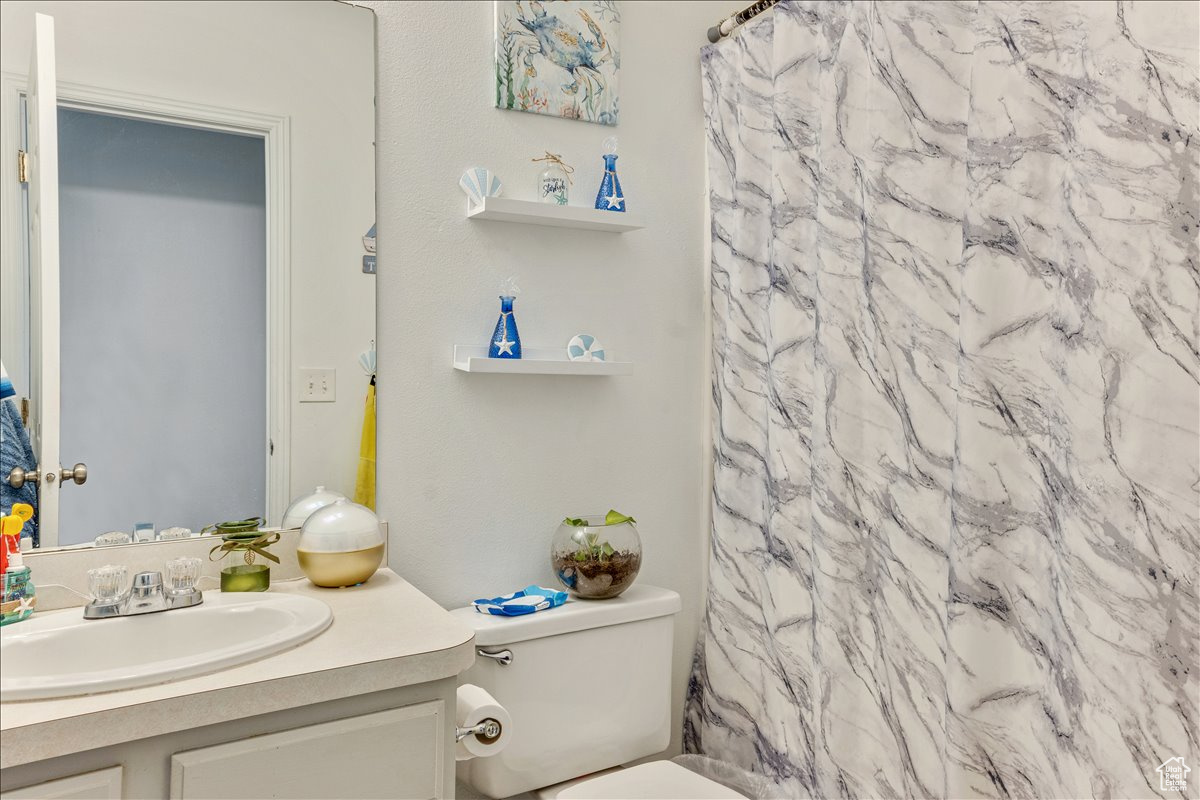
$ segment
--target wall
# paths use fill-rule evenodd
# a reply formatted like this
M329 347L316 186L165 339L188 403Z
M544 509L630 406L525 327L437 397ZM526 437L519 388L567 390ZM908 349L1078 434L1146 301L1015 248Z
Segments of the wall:
M374 336L375 277L361 274L362 238L374 221L374 139L372 17L363 10L335 2L280 2L245 0L240 2L98 3L8 0L0 5L1 61L5 76L27 72L34 11L54 15L59 85L82 84L167 99L199 107L229 108L289 117L291 241L284 241L291 269L290 336L292 366L289 497L308 492L318 483L353 493L367 380L356 360ZM336 403L299 403L295 368L336 368L338 382ZM5 272L19 255L18 237L6 237L1 245ZM17 120L4 116L5 143L17 128ZM12 193L2 186L6 224ZM16 160L1 161L7 187L9 174Z
M492 108L492 2L367 3L378 13L379 391L379 506L391 523L390 565L446 607L553 579L548 563L549 540L564 515L616 508L637 517L646 554L640 580L677 590L683 598L675 651L675 706L678 721L697 628L705 547L702 425L707 385L704 371L705 179L698 57L706 29L730 9L722 3L623 2L620 126L613 128ZM599 184L601 141L615 133L620 137L619 172L630 209L644 215L646 230L618 235L467 220L458 177L467 166L487 166L504 180L506 197L532 199L538 167L529 160L550 149L576 168L571 204L589 206ZM606 378L480 375L457 372L450 367L453 344L484 344L496 321L498 283L514 274L523 290L515 307L524 344L563 347L574 332L593 332L618 357L636 362L633 376Z
M59 153L61 314L68 330L87 334L63 336L61 347L62 400L61 451L70 464L86 459L91 474L85 489L60 494L60 545L89 541L100 531L129 530L139 520L198 529L232 514L254 515L266 512L265 453L261 444L267 439L266 354L265 184L263 139L259 138L59 109Z

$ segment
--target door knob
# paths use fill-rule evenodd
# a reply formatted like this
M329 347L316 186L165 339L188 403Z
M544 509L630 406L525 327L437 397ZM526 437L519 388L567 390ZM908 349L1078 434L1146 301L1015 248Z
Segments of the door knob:
M21 488L28 482L35 484L40 480L41 476L40 470L27 471L19 467L14 467L7 476L7 480L10 486L17 489Z
M63 468L60 473L63 486L68 481L73 481L76 485L81 485L85 483L87 479L88 473L86 465L82 463L76 463L72 469Z

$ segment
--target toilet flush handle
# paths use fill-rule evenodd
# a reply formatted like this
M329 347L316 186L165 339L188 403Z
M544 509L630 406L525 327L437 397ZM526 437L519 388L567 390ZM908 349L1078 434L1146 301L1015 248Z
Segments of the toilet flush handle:
M503 666L507 666L511 664L513 660L513 655L511 651L507 649L496 652L489 652L479 648L476 654L481 657L493 659Z

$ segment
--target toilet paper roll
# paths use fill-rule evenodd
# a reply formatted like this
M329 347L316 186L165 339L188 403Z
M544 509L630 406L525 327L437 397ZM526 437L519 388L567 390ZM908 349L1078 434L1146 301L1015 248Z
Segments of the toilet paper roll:
M511 733L511 718L506 709L497 702L487 691L476 685L466 684L457 687L456 725L460 728L469 728L489 719L495 720L501 727L500 735L494 740L488 740L475 735L468 735L456 744L456 761L462 761L478 757L487 757L497 754L507 746Z

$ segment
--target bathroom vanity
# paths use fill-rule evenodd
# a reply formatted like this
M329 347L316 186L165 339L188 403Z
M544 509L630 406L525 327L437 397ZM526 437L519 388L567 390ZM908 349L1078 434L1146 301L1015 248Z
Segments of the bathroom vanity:
M336 590L320 589L305 580L275 583L270 591L310 596L330 605L334 622L320 635L290 650L232 668L162 684L77 697L0 703L0 799L19 798L395 797L434 798L452 794L455 763L453 750L456 676L472 664L473 631L390 570L383 569L362 586ZM81 614L79 607L44 613ZM97 627L121 622L99 619Z

